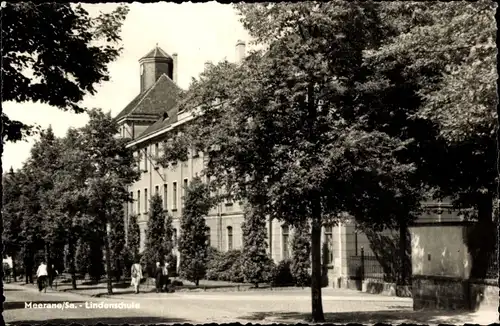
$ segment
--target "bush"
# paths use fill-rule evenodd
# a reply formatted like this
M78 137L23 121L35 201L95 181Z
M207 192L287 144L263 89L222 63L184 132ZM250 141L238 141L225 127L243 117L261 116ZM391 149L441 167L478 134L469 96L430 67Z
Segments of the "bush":
M272 276L271 283L274 286L285 286L294 285L295 281L292 275L291 270L291 260L287 259L286 260L282 260L273 270Z
M173 280L171 284L174 286L182 286L184 285L182 281L177 280Z
M241 253L240 253L239 257L235 260L230 269L228 273L228 278L230 282L239 283L243 283L244 281L243 266L243 259Z
M216 249L212 247L209 247L207 251L207 269L205 277L208 280L219 280L219 272L220 274L219 266L221 259L222 253L221 253Z
M242 266L241 257L241 250L233 250L223 253L219 252L214 248L210 248L208 254L208 260L206 276L205 278L208 280L224 281L233 282L243 282Z

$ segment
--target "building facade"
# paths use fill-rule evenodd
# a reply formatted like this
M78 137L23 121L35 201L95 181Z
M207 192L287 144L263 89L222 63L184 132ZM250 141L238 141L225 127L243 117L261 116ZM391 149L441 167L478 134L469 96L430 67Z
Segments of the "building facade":
M177 54L170 55L157 46L139 60L140 92L115 118L120 128L120 135L131 139L128 145L139 159L140 179L129 187L130 196L135 200L127 205L125 210L126 232L130 215L137 214L140 231L140 250L144 250L148 217L149 201L152 195L158 194L162 195L164 211L173 217L174 245L180 232L180 220L183 210L183 200L186 187L194 177L200 175L207 160L206 153L190 151L187 161L179 162L168 168L164 168L156 163L156 158L162 154L163 143L169 140L182 124L188 123L192 118L189 112L178 111L179 92L182 90L177 86ZM367 236L357 231L353 223L347 222L337 226L323 228L322 242L327 244L328 273L330 282L349 275L349 257L361 255L361 250L368 255L373 254ZM207 236L211 246L223 251L242 248L242 229L243 215L241 203L226 201L215 206L206 217L206 223L209 228ZM267 233L269 254L276 263L291 256L291 238L294 230L278 221L268 221ZM236 45L236 60L242 60L245 55L245 43L239 40Z

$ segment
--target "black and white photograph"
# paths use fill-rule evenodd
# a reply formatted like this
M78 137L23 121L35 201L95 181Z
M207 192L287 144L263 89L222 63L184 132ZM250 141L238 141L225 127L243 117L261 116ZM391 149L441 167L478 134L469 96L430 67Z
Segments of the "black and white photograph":
M2 189L2 266L3 317L5 325L48 324L242 324L474 324L487 325L499 322L498 223L500 199L500 159L498 121L496 1L353 1L291 2L183 2L121 3L1 2Z

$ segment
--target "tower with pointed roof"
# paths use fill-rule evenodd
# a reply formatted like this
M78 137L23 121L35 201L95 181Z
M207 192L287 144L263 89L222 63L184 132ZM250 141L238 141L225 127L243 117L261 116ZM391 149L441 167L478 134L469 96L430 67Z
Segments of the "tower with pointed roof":
M163 50L157 46L149 52L139 60L140 66L140 79L141 93L148 89L159 79L162 74L164 74L172 80L173 80L173 73L174 65L173 58Z
M157 121L165 116L176 117L172 110L176 107L177 102L180 89L176 84L174 79L176 75L175 67L177 55L173 53L173 58L157 45L139 60L140 70L140 92L115 118L119 125L120 129L120 136L134 139L138 137Z

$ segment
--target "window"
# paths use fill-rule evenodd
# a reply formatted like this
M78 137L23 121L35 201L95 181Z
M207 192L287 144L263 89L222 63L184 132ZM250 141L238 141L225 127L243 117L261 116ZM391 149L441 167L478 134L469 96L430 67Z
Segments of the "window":
M139 189L137 192L137 213L140 214L141 212L140 210L141 206L140 204L141 200L141 196L140 198L141 194Z
M177 245L177 229L174 228L173 231L173 236L172 243L173 247L176 247Z
M188 180L187 178L183 180L183 188L182 193L183 191L182 200L182 207L184 207L185 198L187 191L188 184Z
M146 187L144 190L144 202L145 200L144 207L144 212L147 213L148 209L148 192Z
M157 142L155 145L155 157L159 157L159 145Z
M157 184L155 187L155 195L159 195L159 187Z
M228 226L227 229L227 234L228 246L228 251L233 249L233 230L232 226Z
M147 150L147 146L144 150L144 171L147 171L148 169L148 163Z
M133 195L133 192L131 192L129 193L130 199L133 201L129 203L129 215L133 214L134 213L133 209L134 211Z
M173 182L173 196L172 209L175 210L177 209L177 182Z
M289 254L289 228L287 225L283 225L285 226L282 226L282 259L288 259L290 255Z
M325 233L326 253L326 260L324 264L328 265L333 263L333 227L331 226L326 226L325 229Z
M206 237L208 246L212 245L211 244L211 240L210 227L207 227L206 232Z
M168 196L168 185L166 184L164 184L164 189L163 204L164 210L168 210L167 202Z

